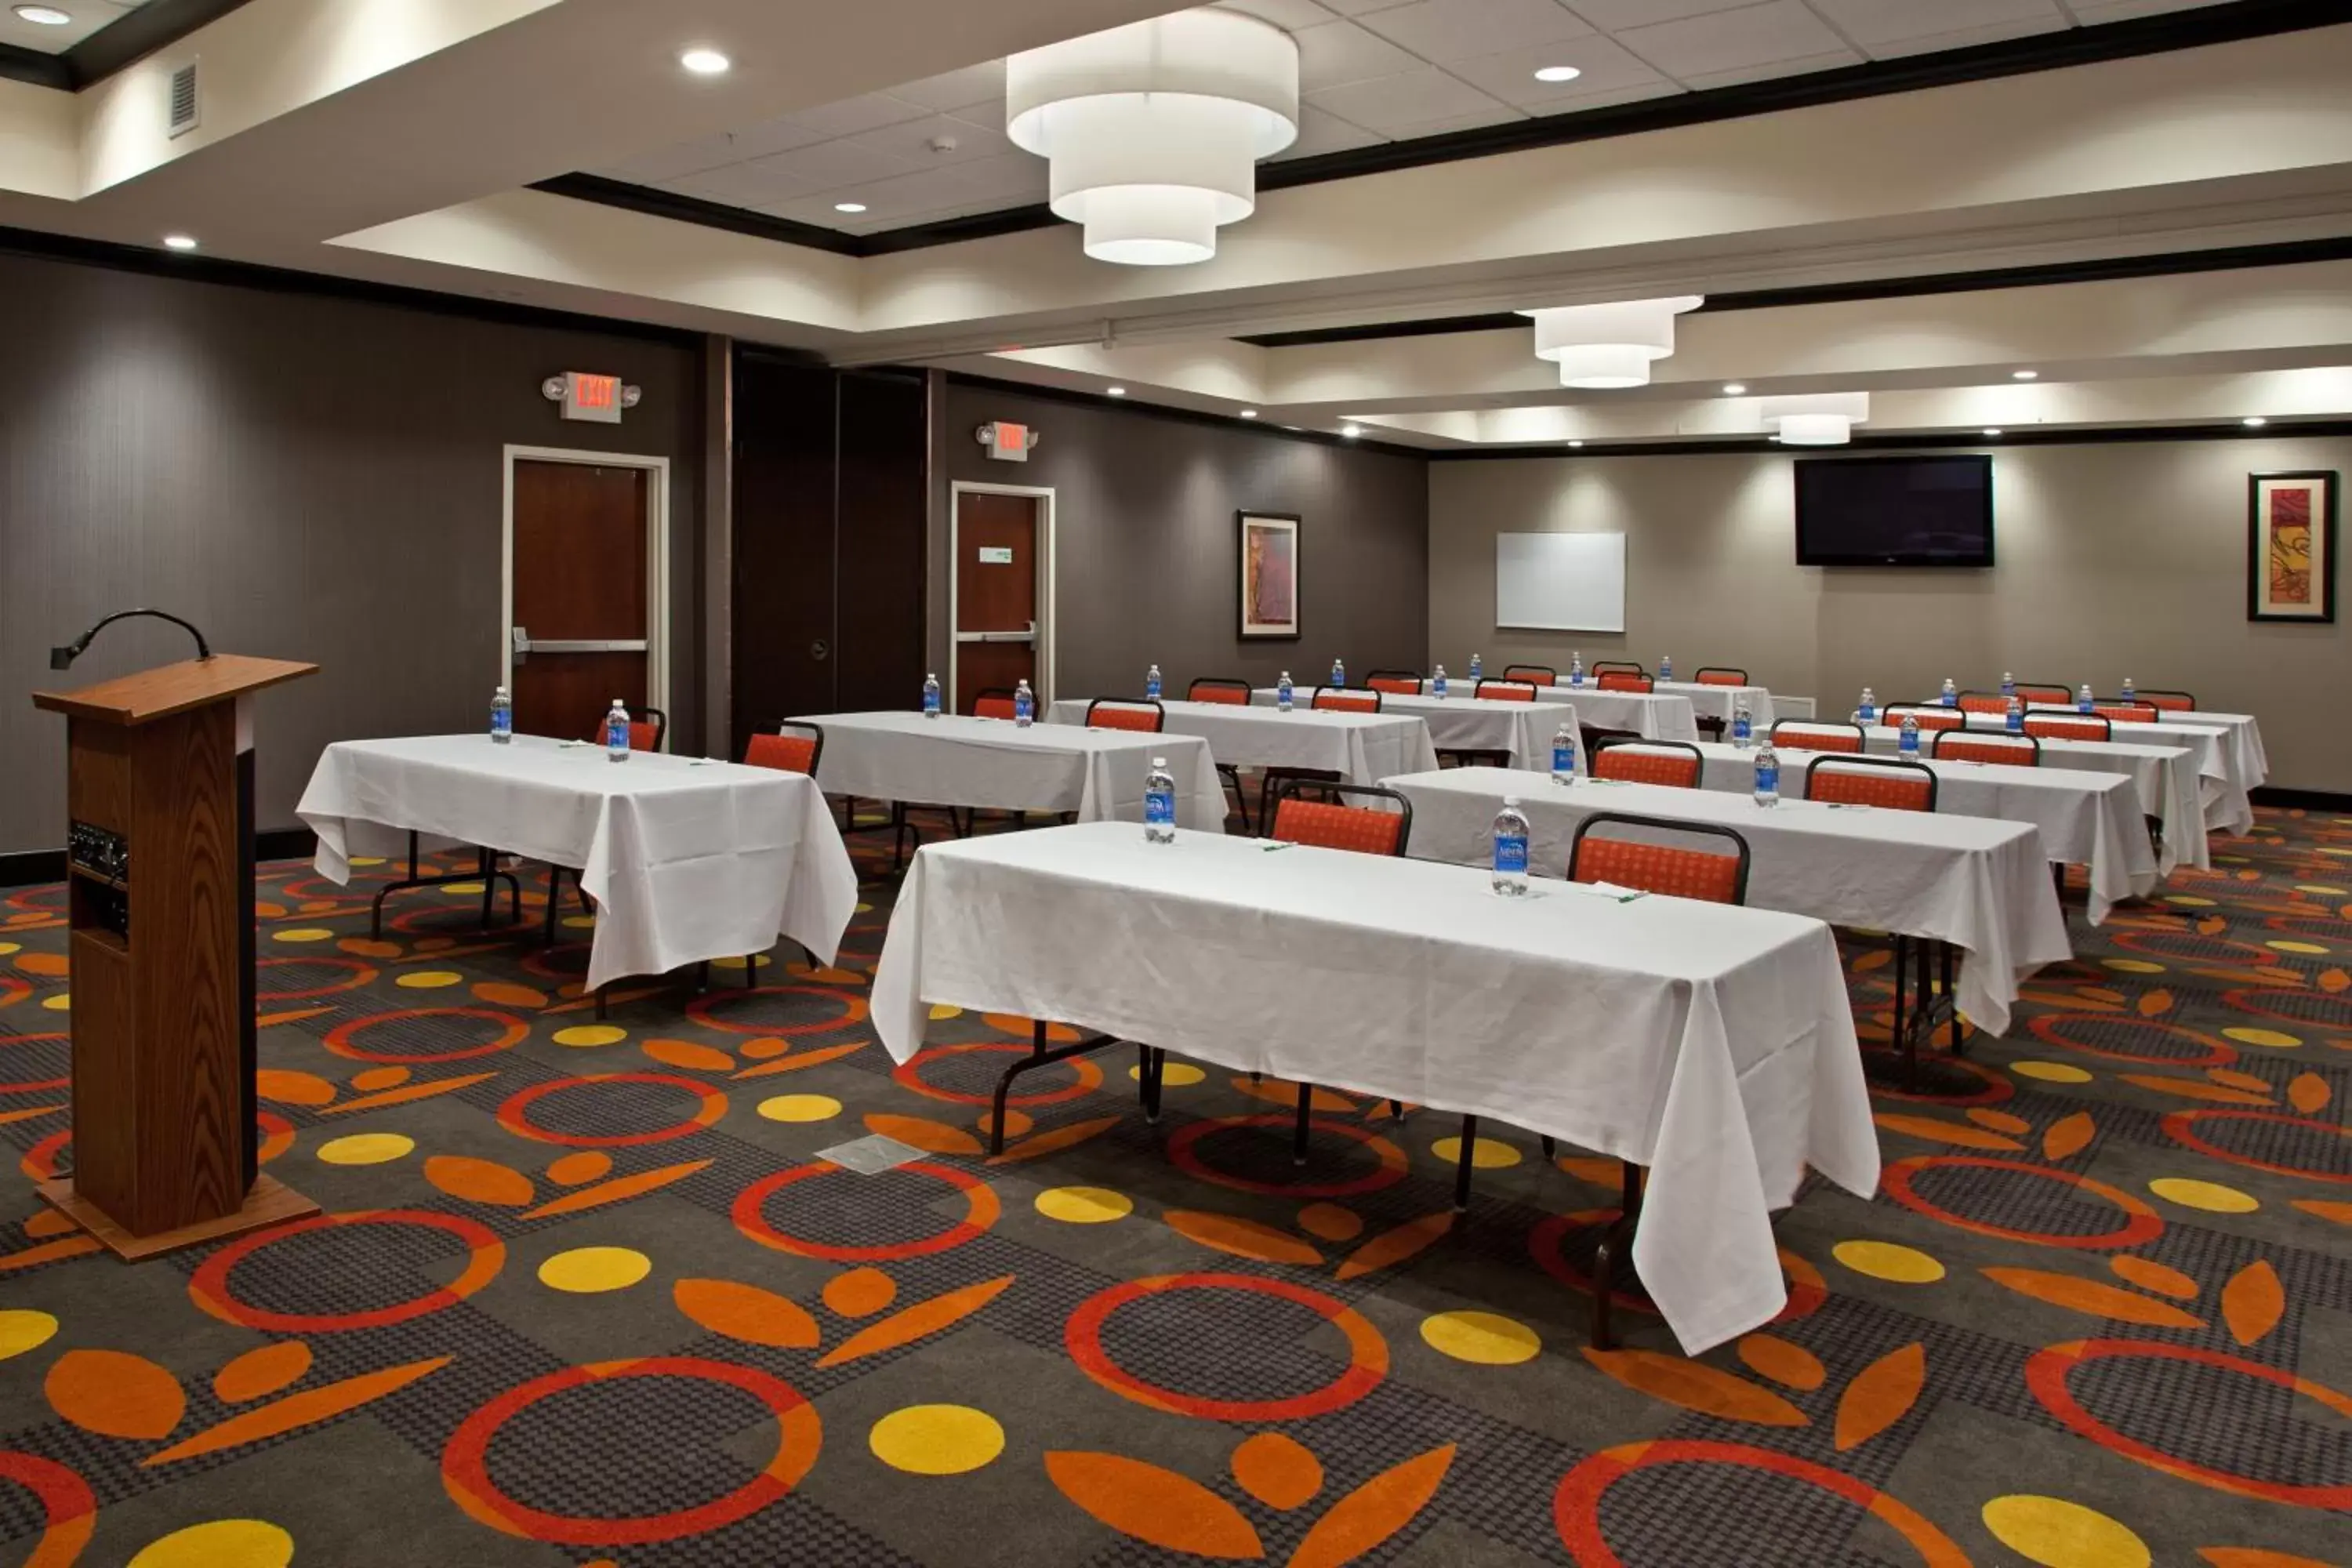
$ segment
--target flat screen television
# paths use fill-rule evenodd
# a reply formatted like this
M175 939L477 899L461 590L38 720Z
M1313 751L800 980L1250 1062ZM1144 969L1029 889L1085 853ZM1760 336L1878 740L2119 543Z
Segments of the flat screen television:
M1797 559L1800 565L1990 567L1994 563L1991 458L1971 455L1800 459L1795 464Z

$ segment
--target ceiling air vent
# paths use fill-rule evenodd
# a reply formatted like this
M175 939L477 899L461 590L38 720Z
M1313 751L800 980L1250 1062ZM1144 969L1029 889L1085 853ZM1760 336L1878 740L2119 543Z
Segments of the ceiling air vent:
M173 71L170 80L168 137L174 138L196 128L199 123L197 79L197 62L193 60Z

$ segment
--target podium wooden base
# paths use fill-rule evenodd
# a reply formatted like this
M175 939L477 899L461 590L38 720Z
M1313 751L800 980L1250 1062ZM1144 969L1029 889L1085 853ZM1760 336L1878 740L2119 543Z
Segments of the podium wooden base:
M125 1261L139 1261L180 1248L203 1244L320 1213L320 1205L266 1174L257 1175L244 1205L236 1212L212 1219L143 1237L131 1236L98 1207L77 1194L70 1175L36 1184L37 1193Z

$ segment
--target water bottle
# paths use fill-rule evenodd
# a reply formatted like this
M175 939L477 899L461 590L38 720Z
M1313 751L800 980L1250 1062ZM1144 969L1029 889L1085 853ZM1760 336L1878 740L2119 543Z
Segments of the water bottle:
M922 690L922 713L928 719L938 719L940 715L941 686L935 673L927 675Z
M1958 707L1958 689L1954 680L1948 676L1942 682L1940 700L1942 705L1948 708Z
M1580 652L1572 650L1570 680L1571 687L1581 687L1584 682L1584 673Z
M625 763L630 755L630 722L628 713L620 699L615 697L605 719L604 736L608 760L614 763Z
M1857 721L1866 729L1874 726L1877 721L1877 710L1873 688L1865 687L1862 692L1857 713Z
M1516 796L1507 796L1493 824L1493 890L1499 896L1520 897L1528 892L1528 874L1529 824Z
M2134 700L2135 695L2135 684L2132 678L2127 676L2123 679L2120 689L2121 698L2126 701Z
M2024 711L2022 704L2017 697L2011 695L2007 701L2005 714L2005 729L2010 734L2022 734Z
M2095 710L2095 698L2091 685L2085 681L2079 689L2076 700L2078 711L2086 714L2092 713Z
M1753 724L1751 709L1748 700L1742 700L1736 703L1730 728L1730 740L1736 749L1748 750L1753 742Z
M1164 757L1154 757L1145 785L1144 806L1145 836L1150 842L1171 843L1175 842L1175 783Z
M1916 758L1919 750L1919 726L1915 715L1906 712L1900 725L1898 743L1898 754L1907 759Z
M510 742L512 736L512 702L509 689L502 685L496 688L490 710L489 735L493 742L503 744Z
M1474 682L1482 678L1482 659L1480 654L1474 651L1468 668L1468 676Z
M1344 688L1346 684L1346 678L1343 661L1336 656L1331 668L1329 685L1335 688Z
M1160 668L1154 663L1149 668L1145 683L1145 696L1147 700L1157 700L1160 699L1162 689L1162 677Z
M1576 761L1576 735L1569 723L1563 721L1556 731L1551 743L1551 777L1555 784L1572 787L1577 782Z
M1780 770L1776 754L1768 738L1757 755L1754 766L1754 801L1759 807L1774 807L1780 803L1779 783Z
M1018 681L1013 698L1013 715L1016 727L1029 728L1034 722L1034 697L1031 688L1025 678Z
M1672 681L1673 676L1671 655L1662 655L1657 678L1661 681Z
M2014 697L2016 685L2012 673L2004 671L2000 687L2000 694L2005 698Z
M1437 700L1443 700L1446 699L1448 691L1448 681L1444 668L1442 663L1435 666L1431 689L1433 695Z
M1277 686L1277 707L1281 712L1289 713L1294 710L1294 683L1288 671L1285 670L1281 674Z

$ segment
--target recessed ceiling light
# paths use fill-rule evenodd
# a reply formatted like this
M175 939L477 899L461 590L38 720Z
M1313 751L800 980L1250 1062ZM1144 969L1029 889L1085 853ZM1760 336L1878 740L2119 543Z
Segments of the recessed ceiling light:
M1725 395L1738 396L1744 395L1748 389L1745 384L1737 382L1724 384L1722 390Z
M852 201L845 201L834 204L834 210L845 214L862 214L868 210L866 204Z
M1358 437L1361 433L1361 426L1352 424L1342 426L1340 432L1343 437L1351 438Z
M1107 395L1116 397L1127 395L1127 389L1122 385L1113 385L1105 388Z
M1983 431L1983 435L1987 437L2000 437L2004 434L2001 427L1986 427Z
M164 237L163 243L167 248L176 251L193 251L198 247L198 242L194 237L182 234L173 234Z
M1586 444L1581 438L1569 440L1568 446L1573 448L1580 448Z
M2021 369L2011 373L2013 379L2020 381L2031 381L2038 379L2038 371L2028 369Z
M73 19L70 14L55 6L41 5L18 5L14 7L14 14L26 22L44 26L61 26L69 24Z
M2266 426L2268 420L2263 416L2257 416L2245 417L2242 423L2248 427L2261 427Z
M1549 83L1561 83L1575 79L1582 74L1579 68L1562 65L1554 65L1537 68L1533 74L1537 80Z
M726 73L731 67L730 58L717 50L706 47L693 47L686 50L679 55L679 64L690 73L702 76L714 76Z
M1238 416L1244 419L1255 419L1260 416L1256 409L1244 409L1238 412Z

